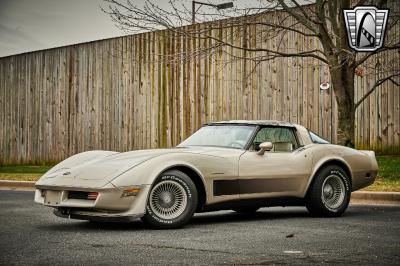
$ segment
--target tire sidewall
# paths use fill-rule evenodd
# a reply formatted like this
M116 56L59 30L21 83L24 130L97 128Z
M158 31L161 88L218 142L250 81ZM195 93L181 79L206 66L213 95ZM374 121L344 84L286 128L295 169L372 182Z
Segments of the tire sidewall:
M154 226L164 228L174 227L178 227L186 223L193 215L196 208L197 202L197 192L195 186L189 177L185 174L179 171L169 171L164 173L159 177L153 185L148 198L146 206L146 212L145 217L147 222L148 222ZM164 181L172 181L177 183L183 187L185 191L187 198L187 205L185 209L182 214L177 217L173 219L163 219L153 212L150 206L150 198L151 192L157 184Z
M320 193L319 197L320 203L323 207L325 212L333 214L339 214L339 215L345 211L346 210L349 203L351 192L351 184L347 175L344 170L339 167L335 166L329 166L321 171L318 176L318 184ZM343 201L339 207L334 209L327 206L323 200L322 201L323 187L324 182L330 175L334 175L339 177L343 183L345 189L345 193Z

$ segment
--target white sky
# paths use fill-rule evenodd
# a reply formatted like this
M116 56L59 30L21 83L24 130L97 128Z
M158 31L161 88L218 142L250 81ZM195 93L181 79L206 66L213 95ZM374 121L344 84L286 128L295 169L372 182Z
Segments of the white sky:
M100 0L0 0L0 57L15 54L31 51L61 46L122 35L122 32L115 27L109 17L101 11L99 5L104 3Z
M106 7L107 5L101 0L0 0L0 57L32 51L74 44L125 35L122 31L115 26L108 15L102 12L99 5ZM260 1L266 0L203 0L203 2L211 2L215 4L233 1L236 7L255 7L260 5ZM159 5L164 8L169 8L168 0L160 0ZM191 4L191 0L181 0L190 10ZM144 0L130 0L139 6L143 4ZM208 7L202 7L203 10Z

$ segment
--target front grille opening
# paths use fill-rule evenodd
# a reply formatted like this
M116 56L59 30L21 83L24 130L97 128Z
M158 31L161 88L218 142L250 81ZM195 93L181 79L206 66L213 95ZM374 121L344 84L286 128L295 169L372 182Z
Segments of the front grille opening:
M68 199L77 199L92 200L96 200L98 194L97 192L93 192L75 191L69 191L68 194Z
M78 191L69 191L68 194L68 198L71 199L87 199L88 197L88 192Z

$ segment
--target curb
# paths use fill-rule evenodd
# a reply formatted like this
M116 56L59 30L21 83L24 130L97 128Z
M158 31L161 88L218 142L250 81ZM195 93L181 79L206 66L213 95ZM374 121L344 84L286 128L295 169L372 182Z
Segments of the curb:
M0 189L9 190L34 190L35 181L22 181L4 180L0 180Z
M389 204L400 205L400 192L378 192L360 191L356 191L358 192L353 192L351 195L351 203L362 204Z
M350 203L355 204L383 204L400 205L400 192L377 192L361 191L357 191L351 193L351 199ZM22 181L4 180L0 180L0 189L7 190L27 190L33 191L34 187L35 181Z

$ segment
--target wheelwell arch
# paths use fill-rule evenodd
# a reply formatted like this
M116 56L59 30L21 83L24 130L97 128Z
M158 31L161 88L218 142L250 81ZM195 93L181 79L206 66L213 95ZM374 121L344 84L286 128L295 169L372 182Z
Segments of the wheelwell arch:
M177 170L182 172L186 174L194 183L196 187L198 194L198 202L197 206L196 211L197 212L201 211L205 205L207 196L206 194L205 185L199 173L190 167L185 165L176 165L168 168L164 170L161 174L167 171L172 170Z
M314 173L308 185L307 192L306 190L306 195L308 195L308 193L315 178L322 169L329 165L335 165L340 167L345 171L349 178L350 184L351 186L352 184L352 175L349 166L344 162L338 159L331 159L322 163Z

